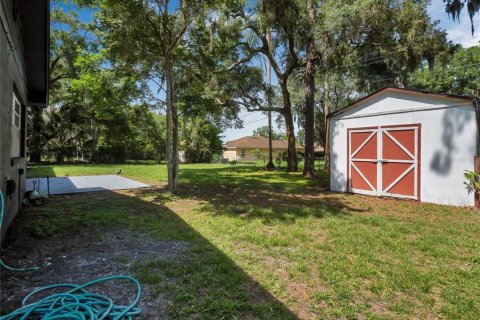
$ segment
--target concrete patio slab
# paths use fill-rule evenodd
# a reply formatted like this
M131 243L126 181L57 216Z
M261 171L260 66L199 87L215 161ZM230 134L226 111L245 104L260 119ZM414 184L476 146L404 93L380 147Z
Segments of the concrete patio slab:
M89 192L94 192L110 190L115 190L132 189L149 187L149 185L117 175L95 175L91 176L74 176L64 177L36 178L26 179L26 191L32 191L35 184L35 190L38 190L39 194L43 196L50 194L50 195L76 193Z

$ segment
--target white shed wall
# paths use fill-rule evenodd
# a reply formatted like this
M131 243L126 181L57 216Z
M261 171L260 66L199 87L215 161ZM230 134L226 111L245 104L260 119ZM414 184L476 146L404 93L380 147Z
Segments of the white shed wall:
M331 168L331 179L330 186L333 191L347 192L347 128L412 124L421 124L421 168L420 197L422 202L427 202L463 206L474 206L474 195L466 190L464 175L465 170L474 170L474 156L476 152L477 128L475 110L472 103L464 100L450 99L407 93L396 93L386 92L370 99L360 105L331 118L330 128L331 146L330 158Z

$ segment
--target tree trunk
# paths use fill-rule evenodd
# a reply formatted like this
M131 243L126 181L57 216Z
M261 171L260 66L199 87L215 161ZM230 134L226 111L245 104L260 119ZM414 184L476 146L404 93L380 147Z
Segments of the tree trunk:
M41 161L41 153L36 151L31 151L29 157L29 162L36 163L40 163Z
M63 156L62 152L58 152L56 156L56 164L62 165L63 163Z
M327 117L330 112L330 106L328 94L329 87L328 80L328 74L325 75L324 86L323 111L324 115L325 140L324 143L324 156L325 160L324 165L324 169L329 170L330 164L330 145L329 141L330 137L330 128L329 124L328 117Z
M303 175L309 177L315 177L314 158L314 114L315 76L315 69L314 65L315 61L314 40L312 36L307 37L307 46L306 71L306 101L304 113L305 117L305 127L304 166Z
M325 121L325 126L326 134L325 132L324 155L324 169L329 171L330 167L330 122L328 118L326 116Z
M268 125L269 129L268 146L269 147L268 152L268 162L266 166L266 169L271 170L275 169L275 166L273 162L273 156L272 137L272 118L271 111L268 111Z
M275 166L273 162L273 157L272 136L272 116L271 111L272 110L268 111L268 125L269 129L268 146L269 146L268 153L268 163L265 167L269 170L274 170ZM267 62L267 79L269 86L269 91L271 88L271 63L268 59ZM269 92L268 97L268 105L271 110L272 107L272 101L271 92ZM267 33L267 40L269 44L269 48L270 48L271 40L271 34L269 30Z
M290 111L285 112L285 119L286 131L288 143L288 151L287 168L287 172L298 172L298 168L295 142L294 127L293 118L292 113L290 108Z
M173 179L173 185L172 192L176 192L177 186L179 166L179 161L178 146L179 142L178 117L178 112L174 102L173 91L172 92L172 110L171 114L172 118L172 161L173 169L172 167ZM172 89L173 87L173 78L172 80Z
M290 95L285 81L280 81L280 85L282 93L284 106L283 109L283 115L285 119L286 132L288 143L288 151L287 168L287 172L298 172L298 167L296 151L296 143L295 138L293 117L292 112Z
M168 179L168 188L171 193L175 193L176 189L176 183L178 171L178 118L176 109L174 105L173 90L173 78L170 60L166 57L164 64L166 79L166 127L166 160Z

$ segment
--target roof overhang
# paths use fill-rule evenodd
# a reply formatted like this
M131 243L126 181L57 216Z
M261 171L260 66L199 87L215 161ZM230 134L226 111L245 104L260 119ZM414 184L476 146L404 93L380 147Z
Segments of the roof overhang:
M332 117L340 114L346 111L356 107L362 103L380 94L388 92L395 92L416 94L421 95L434 96L442 98L462 100L474 102L475 98L469 96L455 95L436 92L418 90L392 87L386 87L376 91L366 96L343 108L327 115L327 117Z
M22 37L26 70L28 97L28 105L44 107L48 104L49 59L50 23L50 0L22 0L18 1L19 11L22 21L23 26L22 31Z

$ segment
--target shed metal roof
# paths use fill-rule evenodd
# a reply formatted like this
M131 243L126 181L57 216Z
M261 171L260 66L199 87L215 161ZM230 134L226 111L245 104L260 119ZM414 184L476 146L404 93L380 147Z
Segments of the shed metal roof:
M435 96L440 98L453 99L457 99L469 101L473 101L476 100L472 97L463 95L457 95L435 92L431 91L427 91L412 89L392 87L385 87L370 94L341 109L331 113L327 115L330 117L335 116L353 108L357 106L361 103L366 101L382 93L389 92L397 92L410 93L424 95Z

